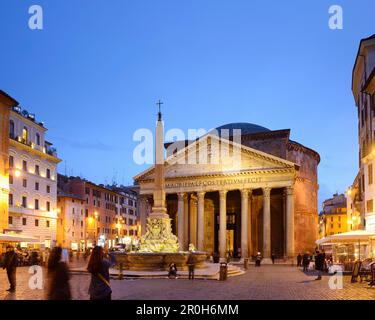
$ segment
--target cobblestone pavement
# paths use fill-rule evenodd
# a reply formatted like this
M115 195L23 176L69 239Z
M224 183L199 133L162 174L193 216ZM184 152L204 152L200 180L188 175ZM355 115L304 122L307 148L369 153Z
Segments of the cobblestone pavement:
M329 276L323 276L323 281L315 281L315 274L306 275L297 268L288 266L264 266L260 268L251 267L244 275L231 278L223 282L212 280L197 280L191 281L187 280L151 279L125 280L112 280L113 299L142 300L154 299L159 300L182 300L186 299L209 300L257 300L262 299L301 300L322 299L327 300L356 299L371 300L375 299L375 285L372 289L367 282L351 284L348 276L344 276L344 288L340 290L333 290L328 287ZM17 269L17 293L10 294L5 291L8 285L5 271L0 269L0 299L21 299L36 300L45 298L43 290L31 290L28 286L29 276L27 267ZM86 274L73 274L70 282L74 299L88 299L87 291L90 277Z

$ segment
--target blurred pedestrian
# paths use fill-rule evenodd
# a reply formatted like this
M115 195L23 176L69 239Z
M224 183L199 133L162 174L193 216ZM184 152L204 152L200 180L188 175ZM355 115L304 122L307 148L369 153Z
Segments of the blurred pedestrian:
M14 249L11 245L7 245L7 252L5 253L3 265L3 269L6 269L7 273L8 280L10 285L10 288L5 291L14 292L16 289L16 269L18 265L18 259L17 255L14 250Z
M256 256L256 261L255 265L256 267L260 267L261 265L261 263L262 257L260 252L258 252Z
M71 300L71 293L69 281L70 277L68 266L66 262L62 261L62 247L54 247L49 257L48 264L48 276L49 280L47 292L47 300Z
M177 268L175 264L176 263L171 263L169 267L169 271L168 276L169 279L177 279Z
M91 279L89 288L90 300L111 300L111 296L112 292L110 284L110 279L109 268L115 265L115 259L113 255L109 255L105 254L103 248L99 246L95 246L91 254L88 265L87 269L91 274Z
M302 260L303 258L300 252L297 257L297 267L303 266L302 265Z
M315 262L315 268L317 271L318 273L318 277L314 280L321 280L322 278L322 274L324 267L324 257L323 253L320 253L317 249L316 253Z
M307 272L308 270L308 269L310 262L310 257L308 253L307 252L303 254L302 260L303 268L303 272Z
M195 258L192 252L191 252L188 257L187 264L188 264L189 276L189 280L194 280L195 264Z
M272 264L275 264L276 255L273 253L271 255Z

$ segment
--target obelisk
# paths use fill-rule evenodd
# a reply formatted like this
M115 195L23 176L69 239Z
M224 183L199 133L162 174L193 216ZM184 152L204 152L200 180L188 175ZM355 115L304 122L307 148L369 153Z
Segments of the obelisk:
M165 182L165 178L164 173L165 173L164 164L164 124L162 120L162 114L160 108L161 101L158 101L159 107L158 118L156 127L155 152L155 167L154 172L155 178L154 182L153 199L154 203L152 208L152 212L149 217L160 218L167 218L169 217L167 213L166 204Z
M164 125L162 120L162 116L160 108L162 102L158 102L159 107L158 118L156 127L155 152L154 180L153 197L153 204L152 211L147 219L146 233L140 240L140 252L165 252L169 253L174 252L178 252L179 248L178 238L172 233L171 224L171 220L167 214L165 184L164 149Z

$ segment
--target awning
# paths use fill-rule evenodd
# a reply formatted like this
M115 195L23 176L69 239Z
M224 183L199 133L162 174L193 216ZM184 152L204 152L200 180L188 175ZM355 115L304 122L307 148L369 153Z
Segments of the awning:
M344 233L332 235L318 240L316 242L317 245L320 245L328 243L332 244L335 243L345 242L349 243L351 242L368 241L373 238L375 237L375 233L366 231L364 230L355 230L357 231L352 231Z
M39 243L40 241L41 240L30 236L29 236L17 234L0 234L0 242L24 242Z

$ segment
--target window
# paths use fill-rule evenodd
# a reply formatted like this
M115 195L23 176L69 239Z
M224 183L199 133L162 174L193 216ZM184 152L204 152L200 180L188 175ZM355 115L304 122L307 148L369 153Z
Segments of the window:
M47 210L49 213L50 209L50 203L48 200L46 203Z
M23 171L27 171L27 161L23 160L23 166L22 164L23 170Z
M36 133L36 143L39 147L40 145L40 137L39 133Z
M373 182L373 168L372 164L369 164L368 167L368 183L370 186Z
M9 167L12 168L14 167L14 157L13 156L9 156Z
M23 187L26 188L27 188L27 179L23 179Z
M13 184L13 176L11 175L9 175L9 184Z
M22 139L23 143L27 143L28 141L28 130L25 126L22 131Z
M11 226L13 223L13 218L14 217L10 216L8 218L8 222Z
M333 229L333 224L331 224L331 229Z
M9 205L13 205L13 194L9 194L9 196L8 201Z
M81 227L83 227L83 221L81 221Z
M22 198L22 207L26 208L27 206L27 198L28 197L24 196Z
M46 192L49 193L50 193L50 187L48 184L46 187Z
M39 220L37 219L35 219L35 226L38 227L39 225Z
M37 182L35 182L35 190L37 190L38 192L39 188L39 183Z
M333 222L334 218L332 216L331 218L331 222Z
M40 175L40 170L39 165L35 165L35 173L36 175Z
M14 139L15 137L15 125L13 120L10 120L9 133L10 138Z
M46 222L46 227L49 228L50 226L50 221L48 219Z
M88 217L88 209L85 209L85 217Z
M368 200L366 204L367 210L366 212L368 213L372 213L373 211L373 200L371 199L372 200Z
M46 169L46 177L49 178L51 177L50 169Z
M35 210L39 210L39 200L37 199L35 199L35 204L34 208Z
M341 228L341 224L339 224L338 227Z
M25 225L23 226L27 225L27 219L26 218L22 218L22 225Z

